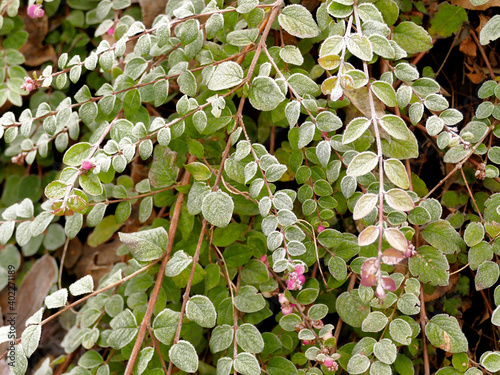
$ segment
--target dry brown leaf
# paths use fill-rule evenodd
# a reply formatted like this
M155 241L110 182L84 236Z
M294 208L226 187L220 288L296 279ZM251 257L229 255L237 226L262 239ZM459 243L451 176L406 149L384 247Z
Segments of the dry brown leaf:
M487 3L480 6L473 6L470 2L470 0L450 0L453 4L462 6L463 8L471 10L476 10L480 11L481 10L485 10L492 7L499 7L500 5L500 0L491 0L487 2Z
M459 51L467 55L472 57L476 57L477 55L477 47L476 45L470 36L469 36L463 40L460 44Z
M139 0L140 5L142 13L142 20L147 28L151 27L154 20L159 14L164 14L168 0Z
M38 66L45 62L50 61L57 62L56 52L52 45L43 45L43 42L49 30L48 19L46 15L40 18L32 19L26 13L26 7L19 14L23 19L25 25L25 29L29 34L27 42L18 50L24 55L26 60L25 64L29 66Z

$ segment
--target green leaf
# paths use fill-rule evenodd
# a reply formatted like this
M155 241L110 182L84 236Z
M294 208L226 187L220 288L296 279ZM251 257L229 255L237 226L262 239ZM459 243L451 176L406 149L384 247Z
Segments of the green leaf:
M154 354L154 348L152 347L145 347L140 351L139 356L136 363L134 367L134 374L141 375L146 369Z
M70 293L74 296L76 296L92 292L94 287L93 280L92 276L88 275L81 278L75 282L70 285L69 288Z
M392 183L399 187L403 189L409 189L409 180L408 175L406 169L401 161L397 159L388 159L384 161L384 171L386 175Z
M479 265L476 275L475 280L475 284L476 290L480 290L489 288L497 282L500 275L500 270L498 264L494 262L490 261L486 261Z
M371 120L364 117L358 117L350 121L345 130L343 134L342 143L347 144L352 142L361 137L366 130L368 129L371 124Z
M446 254L452 254L456 252L465 251L466 245L462 238L455 230L448 221L443 220L439 220L428 225L422 233L424 239L432 246L440 250Z
M399 24L395 29L393 33L393 40L403 49L410 54L414 54L420 52L424 52L428 50L432 47L431 40L430 36L425 29L417 25L413 22L409 21L406 21Z
M217 317L214 305L206 296L200 295L196 295L189 299L186 305L186 314L187 318L195 322L202 327L207 328L211 328L215 326Z
M45 304L49 309L58 308L63 306L67 303L68 292L66 288L63 288L51 294L45 298Z
M26 327L22 333L21 338L23 345L23 349L25 353L28 359L35 351L38 347L40 341L41 335L41 324L36 324Z
M391 115L384 115L379 121L382 128L393 138L400 140L408 140L409 131L405 123L399 116Z
M243 71L240 65L231 61L227 61L229 62L224 62L217 66L214 72L210 78L207 85L210 90L217 91L226 89L231 88L240 84L243 80Z
M500 371L500 353L498 352L492 352L490 351L483 354L480 359L480 362L483 367L490 372L495 373L499 371Z
M251 104L255 109L263 111L270 111L274 109L284 100L285 100L285 96L282 92L274 79L267 77L259 76L261 77L255 77L252 82L249 93L249 99Z
M442 3L438 5L437 11L431 21L431 26L429 29L429 33L434 36L446 38L459 31L463 23L468 21L468 17L465 9L461 6L457 6L446 3Z
M233 341L234 333L234 329L230 325L224 324L225 325L220 325L214 328L212 332L209 344L211 349L212 353L216 353L222 351L226 349L230 346Z
M195 180L200 181L204 181L209 179L212 173L206 165L202 163L198 162L195 162L185 165L186 170L192 174Z
M379 311L374 311L369 314L363 322L361 327L363 332L378 332L385 328L388 322L388 319L386 315Z
M97 175L91 172L89 172L85 174L81 174L79 177L79 181L80 185L85 192L89 194L94 196L101 195L103 192L103 187L99 178Z
M278 21L281 27L291 35L301 38L312 38L318 36L320 32L320 30L313 18L311 13L302 5L294 4L282 9L278 17Z
M180 313L167 308L162 311L158 314L153 322L154 335L159 341L165 345L169 345L171 344L175 334L178 322L180 317Z
M412 275L416 276L423 283L428 283L432 285L439 285L444 286L448 285L449 275L449 264L445 255L440 251L428 246L423 246L418 249L417 255L409 259L409 269Z
M483 45L489 44L492 40L493 41L497 40L500 36L500 15L496 15L489 19L485 26L481 29L480 34L480 43Z
M396 93L393 87L389 83L382 81L375 81L369 86L373 92L377 97L379 99L386 105L390 107L394 107L397 106Z
M244 351L252 353L259 353L263 351L264 347L264 341L261 334L257 328L252 324L245 323L240 326L236 332L236 337L238 344Z
M168 239L168 234L163 227L156 228L133 233L119 233L120 240L129 247L133 256L140 261L149 261L160 258L167 247Z
M362 374L366 372L370 366L370 360L365 355L359 354L354 354L349 360L347 366L347 371L349 374L356 375Z
M66 152L63 158L63 163L72 166L80 166L83 161L91 156L92 150L92 145L86 142L82 142L74 145L69 148Z
M396 359L397 353L397 349L390 339L383 339L373 345L375 346L373 348L375 357L382 362L389 365L393 363Z
M366 174L370 172L378 165L379 159L375 153L369 151L365 151L355 156L349 164L347 171L347 175L354 177L358 177Z
M204 197L202 204L202 211L203 215L208 222L213 225L219 227L226 227L230 223L234 209L234 203L232 198L228 194L223 192L219 190L218 192L211 192Z
M179 169L176 165L176 160L177 154L166 147L159 145L157 145L154 150L153 159L148 175L151 185L156 188L159 188L171 186L175 181L177 177Z
M359 298L358 290L354 290L350 292L344 292L337 298L336 305L337 312L344 322L354 327L361 327L363 322L366 318L370 312L370 307L362 302L363 301Z
M170 348L169 353L169 358L177 368L181 370L190 373L195 373L198 369L198 356L194 347L190 342L184 340L180 340Z
M389 326L389 331L392 338L399 343L406 345L410 345L412 337L412 329L409 323L404 320L400 318L392 320Z
M243 375L261 375L261 369L256 357L249 353L239 353L236 358L234 362L234 369Z
M296 46L290 45L289 46L285 46L281 48L279 54L282 60L287 63L297 65L302 65L304 61L304 59L300 51Z
M446 314L437 314L426 324L425 331L426 335L432 345L445 351L452 353L466 352L468 349L468 342L459 325L456 319Z
M259 35L259 31L256 27L252 29L248 29L232 31L227 34L226 39L229 44L240 47L248 45L254 43Z
M482 224L477 222L473 222L469 224L468 225L464 233L464 240L469 247L470 247L474 246L478 244L483 240L485 232L484 228Z
M256 312L262 309L266 306L266 302L262 295L258 293L258 291L255 287L251 286L243 286L238 294L235 299L235 306L238 310L242 312L249 313Z
M403 190L395 188L390 190L386 192L385 197L386 200L389 205L396 210L401 211L410 211L414 209L415 205L411 197Z

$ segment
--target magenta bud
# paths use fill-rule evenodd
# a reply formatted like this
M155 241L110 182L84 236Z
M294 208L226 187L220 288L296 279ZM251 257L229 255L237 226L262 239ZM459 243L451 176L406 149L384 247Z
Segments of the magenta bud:
M320 233L325 230L325 227L323 225L319 225L317 228L317 232Z
M93 164L90 160L87 159L82 162L82 169L86 170L87 171L93 168L94 165Z
M332 366L334 362L333 359L329 358L326 358L323 363L326 367L330 367Z
M113 35L115 30L114 29L113 27L112 27L108 29L107 34L112 36Z

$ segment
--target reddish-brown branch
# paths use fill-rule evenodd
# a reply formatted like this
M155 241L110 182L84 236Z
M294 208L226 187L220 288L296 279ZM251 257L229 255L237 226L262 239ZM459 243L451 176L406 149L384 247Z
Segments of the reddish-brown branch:
M168 236L169 241L162 261L158 272L157 277L148 305L145 315L140 325L138 334L130 357L124 375L131 375L142 345L156 302L158 298L165 272L165 269L172 250L181 212L182 205L186 194L179 192L173 214L171 220ZM190 177L190 173L186 170L180 185L184 185L188 184ZM190 156L187 162L187 165L195 160L195 156Z

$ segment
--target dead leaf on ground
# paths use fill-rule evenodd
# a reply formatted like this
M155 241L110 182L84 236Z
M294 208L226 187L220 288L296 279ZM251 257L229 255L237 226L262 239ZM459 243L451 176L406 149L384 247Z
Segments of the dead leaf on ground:
M159 14L164 14L168 0L139 0L140 5L142 13L142 20L147 28L151 27L154 20Z
M45 14L43 17L35 19L30 18L26 13L26 8L22 8L22 11L20 10L19 14L23 19L25 25L25 29L29 34L27 42L18 50L24 55L26 60L25 64L29 66L38 66L45 62L50 61L57 62L56 52L52 45L43 45L43 42L49 30L48 18Z
M477 55L477 47L471 36L469 36L463 40L460 44L459 51L467 55L472 57L476 57Z

